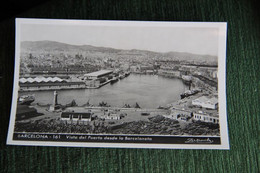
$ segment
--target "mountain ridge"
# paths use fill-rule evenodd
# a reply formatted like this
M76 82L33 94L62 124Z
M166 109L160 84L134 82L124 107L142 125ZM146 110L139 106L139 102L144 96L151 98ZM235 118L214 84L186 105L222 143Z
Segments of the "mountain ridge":
M89 45L73 45L71 44L54 41L47 40L44 40L40 41L22 41L21 44L21 52L25 53L32 52L30 53L45 52L50 52L48 53L55 52L72 52L76 53L87 52L93 52L112 53L129 54L133 53L144 54L150 54L156 56L162 56L171 58L174 60L179 60L198 61L217 61L217 56L209 55L201 55L192 53L184 52L172 51L163 53L161 52L157 52L148 50L130 49L131 50L123 49L119 49L108 47L101 47Z

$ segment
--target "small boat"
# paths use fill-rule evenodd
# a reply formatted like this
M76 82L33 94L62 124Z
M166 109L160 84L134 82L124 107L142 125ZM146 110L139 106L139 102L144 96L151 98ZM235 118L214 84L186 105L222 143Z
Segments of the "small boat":
M86 102L88 103L83 104L82 107L93 107L95 105L90 104L90 99Z
M119 80L117 77L115 77L109 82L112 84L113 84Z
M120 79L124 79L125 77L125 75L120 75L119 77Z
M75 100L74 99L69 103L64 106L67 107L72 107L77 106L77 104Z
M99 106L102 107L110 107L110 105L106 104L108 103L103 101L99 103Z
M126 77L130 75L130 72L126 72L125 74L125 78Z
M168 109L166 107L160 106L156 109Z
M136 103L135 108L141 108L137 102Z
M147 116L151 114L148 112L142 112L141 115L143 116Z
M126 104L122 107L125 108L130 108L132 107L128 104Z
M34 103L35 99L34 95L22 95L24 96L20 96L18 99L18 104L23 105L30 105L33 101Z
M183 99L183 98L191 96L196 94L201 91L197 89L192 89L194 90L188 90L183 93L180 95L181 99Z

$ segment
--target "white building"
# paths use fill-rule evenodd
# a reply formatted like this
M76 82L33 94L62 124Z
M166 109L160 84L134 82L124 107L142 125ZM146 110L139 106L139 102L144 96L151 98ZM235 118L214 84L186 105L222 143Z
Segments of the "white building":
M121 118L120 113L119 115L116 111L112 110L105 110L104 113L105 114L100 116L101 119L110 120L120 120Z
M197 106L208 109L217 109L218 107L218 99L215 97L211 97L211 98L209 97L204 96L200 97L194 100L192 100L192 105Z
M92 120L92 113L90 112L81 113L79 112L62 112L61 115L61 120L66 121L79 121L88 122Z
M193 113L193 120L198 121L207 122L217 124L219 123L219 119L218 117L214 117L209 115L205 113L199 112L200 113L194 112Z
M189 120L191 117L191 112L183 110L172 109L170 115L164 115L164 117L176 120L180 120L185 121Z

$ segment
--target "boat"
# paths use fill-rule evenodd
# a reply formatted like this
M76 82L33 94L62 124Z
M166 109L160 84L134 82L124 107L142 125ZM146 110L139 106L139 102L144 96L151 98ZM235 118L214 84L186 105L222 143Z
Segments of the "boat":
M141 115L144 116L149 116L151 114L148 112L142 112Z
M103 101L99 103L99 106L102 107L110 107L110 105L106 104L108 103Z
M130 75L130 72L126 72L125 74L125 78L126 77Z
M160 106L156 109L167 109L167 107L161 106Z
M141 108L137 102L136 103L135 108Z
M188 90L183 93L180 95L181 99L185 99L183 98L188 97L196 94L201 91L197 89L192 89L194 90Z
M95 105L90 104L90 99L86 102L88 103L83 104L82 107L93 107Z
M128 104L124 104L123 108L130 108L132 107Z
M183 75L182 78L183 82L188 85L190 85L192 82L192 77L187 75Z
M125 75L120 75L119 77L120 79L124 79L125 77Z
M24 96L20 96L18 99L18 104L23 105L30 105L33 101L34 103L35 99L34 95L22 95Z
M74 99L69 103L64 106L66 107L71 107L78 106L75 100Z
M113 77L115 78L111 79L110 83L113 84L119 80L117 77Z

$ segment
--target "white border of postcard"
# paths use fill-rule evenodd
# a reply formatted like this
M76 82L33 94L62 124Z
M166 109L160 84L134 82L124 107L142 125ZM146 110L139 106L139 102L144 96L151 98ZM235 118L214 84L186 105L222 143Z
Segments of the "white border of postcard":
M229 143L227 122L226 101L226 43L227 27L227 23L223 22L158 22L136 21L113 21L91 20L67 20L45 19L27 19L18 18L16 21L16 32L15 65L15 72L13 86L13 94L11 111L11 115L9 124L9 128L7 140L7 144L12 145L18 145L41 146L55 146L78 147L97 147L120 148L150 148L173 149L229 149ZM71 142L29 141L17 141L13 140L14 129L16 112L17 101L18 95L18 89L20 58L20 41L21 32L20 34L22 24L36 24L65 25L88 26L94 25L99 26L103 25L110 26L152 26L150 27L158 26L162 26L167 27L171 26L180 27L202 27L209 28L213 27L219 29L218 54L218 91L219 103L220 135L221 145L212 145L202 144L204 145L192 144L187 145L185 144L154 144L120 143L97 143L75 142Z

